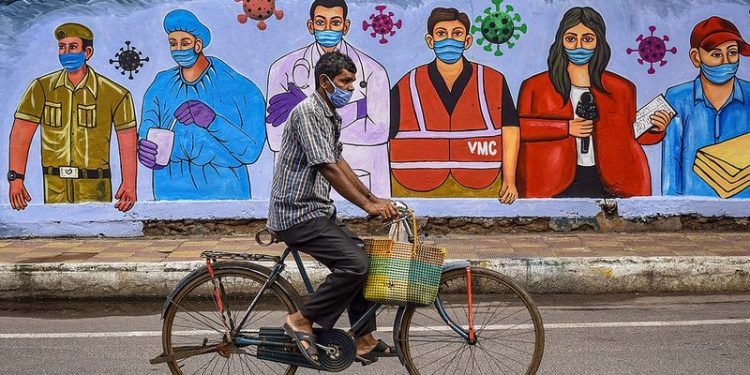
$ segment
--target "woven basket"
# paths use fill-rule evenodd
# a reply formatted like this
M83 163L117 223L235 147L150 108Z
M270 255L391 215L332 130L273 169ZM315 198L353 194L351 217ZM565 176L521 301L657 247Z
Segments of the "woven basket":
M446 250L442 248L424 245L419 243L414 213L409 211L413 227L414 243L399 242L392 239L365 239L365 250L370 258L370 271L364 291L364 295L367 300L384 305L413 306L426 306L431 304L435 301L440 282Z

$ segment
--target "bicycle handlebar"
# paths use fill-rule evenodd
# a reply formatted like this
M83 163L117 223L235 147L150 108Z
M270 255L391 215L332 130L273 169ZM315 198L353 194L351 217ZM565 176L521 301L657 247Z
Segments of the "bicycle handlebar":
M275 233L266 227L256 233L255 238L256 242L261 246L267 247L282 241ZM408 216L409 208L405 203L401 201L392 201L396 207L399 212L399 218L393 221L396 222L404 219ZM366 220L370 221L374 220L380 217L379 215L369 215Z
M400 201L395 201L395 200L391 202L396 206L396 207L399 212L399 219L400 219L404 218L407 214L409 209L407 205L404 202ZM380 218L380 215L368 215L366 219L368 221L372 221L376 219Z

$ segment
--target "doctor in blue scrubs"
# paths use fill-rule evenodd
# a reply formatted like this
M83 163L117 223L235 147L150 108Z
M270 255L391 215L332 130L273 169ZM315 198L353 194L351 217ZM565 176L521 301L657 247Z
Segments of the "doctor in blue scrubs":
M169 37L170 49L177 66L159 73L145 94L142 115L142 124L139 130L138 154L141 164L153 171L153 192L156 200L238 200L251 198L251 189L247 167L258 159L265 141L265 101L259 89L248 79L241 75L217 58L203 55L211 40L210 30L198 20L194 14L186 10L174 10L165 17L164 28ZM172 150L160 150L157 144L146 139L150 128L171 129L175 133ZM156 155L167 151L171 155L166 166L156 164Z

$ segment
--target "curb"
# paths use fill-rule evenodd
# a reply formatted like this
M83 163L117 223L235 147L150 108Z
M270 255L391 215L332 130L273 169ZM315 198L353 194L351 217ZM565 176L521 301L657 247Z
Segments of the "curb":
M695 257L570 257L508 258L488 260L469 260L473 265L486 267L507 275L520 282L532 293L548 294L557 293L588 294L633 293L707 293L750 292L750 257L729 257L725 256ZM171 263L49 263L35 264L0 264L0 300L40 298L73 299L164 298L188 272L202 266L204 262L175 262ZM318 262L304 262L307 271L314 284L320 283L330 271ZM300 291L305 290L295 264L289 263L283 275ZM446 262L460 261L452 258Z

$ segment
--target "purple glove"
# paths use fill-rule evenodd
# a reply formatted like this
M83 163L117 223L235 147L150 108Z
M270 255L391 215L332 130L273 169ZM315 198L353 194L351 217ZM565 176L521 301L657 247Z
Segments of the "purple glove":
M197 100L188 100L179 106L174 113L175 118L181 123L187 125L194 124L205 129L214 121L216 114L209 106L202 102Z
M138 157L141 164L150 169L155 170L159 170L164 168L164 166L158 165L156 163L156 156L158 152L158 146L154 143L145 139L143 139L138 141Z
M357 120L361 119L366 118L368 114L367 111L367 101L366 97L357 101Z
M270 99L268 109L267 108L268 115L265 122L272 124L272 126L277 127L283 124L287 119L290 113L294 107L306 98L306 96L299 87L298 87L293 83L288 83L288 91L274 96Z

